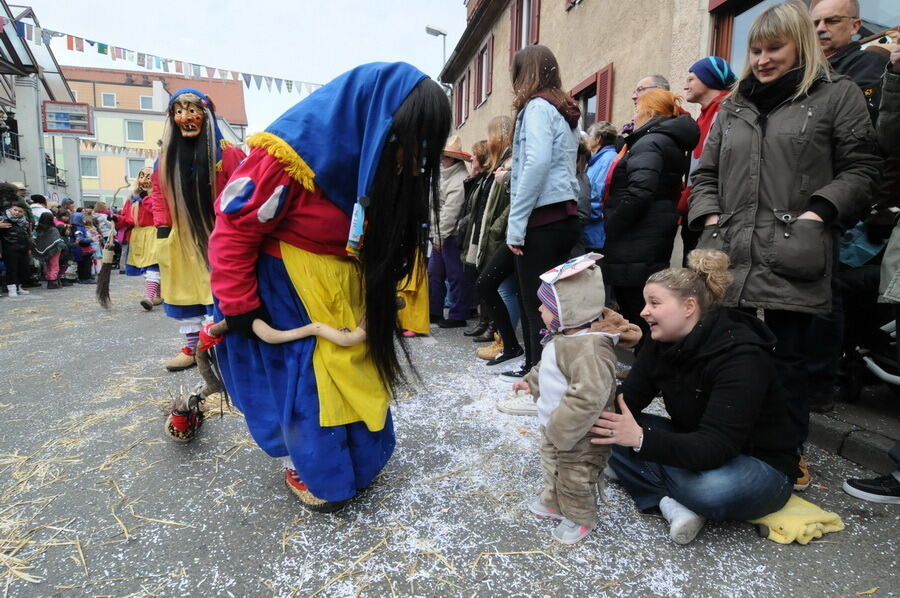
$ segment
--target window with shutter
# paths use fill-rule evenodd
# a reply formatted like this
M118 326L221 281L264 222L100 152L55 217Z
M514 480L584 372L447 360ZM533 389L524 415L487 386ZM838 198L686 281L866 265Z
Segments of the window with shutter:
M579 104L582 113L580 127L586 129L595 122L608 121L612 118L613 65L613 64L610 63L588 77L571 90L570 94Z
M526 45L538 44L539 40L540 0L513 0L510 5L511 24L510 31L510 65L516 52Z

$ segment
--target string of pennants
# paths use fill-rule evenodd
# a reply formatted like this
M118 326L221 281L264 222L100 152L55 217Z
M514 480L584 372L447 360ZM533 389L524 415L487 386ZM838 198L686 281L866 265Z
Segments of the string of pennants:
M216 68L184 61L176 60L139 52L40 27L24 21L10 21L15 27L18 37L31 41L36 45L50 45L55 38L65 38L67 50L87 53L95 49L98 54L109 56L113 61L120 60L133 63L146 69L176 74L195 79L205 78L243 81L248 90L253 82L260 91L264 84L270 93L274 87L279 94L284 90L289 93L296 91L300 96L305 96L319 88L320 84L274 77ZM0 16L0 30L4 29L9 19Z
M105 153L122 154L128 154L137 155L146 158L156 158L160 151L150 149L119 146L88 140L80 140L80 150L97 151Z

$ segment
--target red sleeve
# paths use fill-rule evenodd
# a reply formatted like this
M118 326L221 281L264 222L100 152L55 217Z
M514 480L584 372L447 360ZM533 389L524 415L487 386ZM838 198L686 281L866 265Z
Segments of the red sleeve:
M172 223L167 201L159 184L158 168L154 168L151 178L153 184L151 194L142 201L150 201L153 212L153 226L160 227L166 226L171 227Z
M117 216L116 227L119 230L133 228L135 224L131 217L131 210L132 202L130 198L125 203L120 214Z
M288 211L288 207L302 188L288 176L282 165L262 148L255 148L235 171L227 185L215 202L216 223L209 242L209 253L212 291L222 312L230 316L246 313L260 307L257 286L256 267L261 245L267 236L273 232Z

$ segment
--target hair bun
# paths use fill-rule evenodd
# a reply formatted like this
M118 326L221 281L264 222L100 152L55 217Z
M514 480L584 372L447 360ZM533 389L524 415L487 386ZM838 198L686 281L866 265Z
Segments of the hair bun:
M728 256L723 251L707 249L695 249L688 254L688 267L699 275L704 282L709 293L712 305L717 305L724 299L727 289L733 280L733 276L729 269L730 263Z

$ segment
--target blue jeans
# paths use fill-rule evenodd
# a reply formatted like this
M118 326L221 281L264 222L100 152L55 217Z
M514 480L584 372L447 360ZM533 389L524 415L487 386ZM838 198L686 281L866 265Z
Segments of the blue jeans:
M502 282L498 289L498 293L506 306L509 315L509 319L513 329L518 325L519 319L518 282L513 274Z
M700 515L712 520L751 520L770 514L782 508L790 497L793 485L786 475L757 458L740 455L718 468L704 471L696 471L645 461L630 448L614 446L609 465L633 498L639 510L645 512L655 509L663 497L668 496ZM657 429L675 431L671 421L658 416L642 414L637 417L639 424L650 424Z

